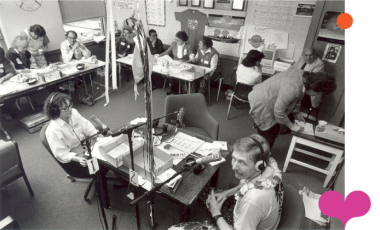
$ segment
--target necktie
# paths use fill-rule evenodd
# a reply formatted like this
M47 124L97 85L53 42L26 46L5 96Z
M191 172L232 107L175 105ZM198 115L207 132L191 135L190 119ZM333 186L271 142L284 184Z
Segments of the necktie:
M304 70L307 64L306 62L302 65L301 69Z

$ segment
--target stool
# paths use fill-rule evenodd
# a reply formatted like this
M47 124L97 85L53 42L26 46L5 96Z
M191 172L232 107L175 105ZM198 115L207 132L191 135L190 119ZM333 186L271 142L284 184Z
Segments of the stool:
M327 176L323 184L324 189L332 177L339 163L343 162L344 145L334 144L325 141L320 139L318 139L314 136L304 134L294 133L292 139L288 152L284 166L283 171L285 173L288 166L289 162L323 173L327 175ZM317 158L330 162L328 168L326 169L319 168L311 165L291 158L294 151L308 155ZM296 147L296 144L300 144L316 149L324 151L333 155L331 158L319 155L303 149Z

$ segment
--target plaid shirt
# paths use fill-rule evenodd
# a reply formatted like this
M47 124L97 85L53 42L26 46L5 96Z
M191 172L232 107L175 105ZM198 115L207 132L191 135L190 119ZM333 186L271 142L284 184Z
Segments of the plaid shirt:
M253 90L249 93L248 97L251 108L249 112L255 123L260 129L264 131L269 129L278 123L283 124L291 128L295 125L289 120L288 115L296 108L296 104L303 98L304 87L302 78L303 70L293 69L289 69L285 71L275 75L262 83L253 87Z

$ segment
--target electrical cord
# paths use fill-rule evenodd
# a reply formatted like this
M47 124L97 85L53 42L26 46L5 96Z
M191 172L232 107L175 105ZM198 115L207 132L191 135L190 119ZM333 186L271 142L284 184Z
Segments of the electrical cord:
M104 230L104 226L102 220L100 212L99 202L99 198L98 196L97 203L98 213L100 222L102 226L102 229ZM94 186L98 186L99 189L99 185L98 184ZM95 182L98 183L98 181ZM99 194L98 194L99 196L101 195Z

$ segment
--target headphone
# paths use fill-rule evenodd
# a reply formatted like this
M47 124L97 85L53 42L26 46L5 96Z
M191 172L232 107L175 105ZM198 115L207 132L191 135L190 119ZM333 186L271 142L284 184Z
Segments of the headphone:
M256 161L255 168L258 172L259 171L263 172L265 169L267 165L266 160L266 159L263 147L259 141L255 138L251 136L251 139L255 142L257 146L260 150L261 160L260 159L257 163Z
M54 93L53 93L50 99L50 108L52 112L56 113L56 112L60 109L56 108L56 106L52 106L51 104L55 96L56 96L60 93L58 92Z

